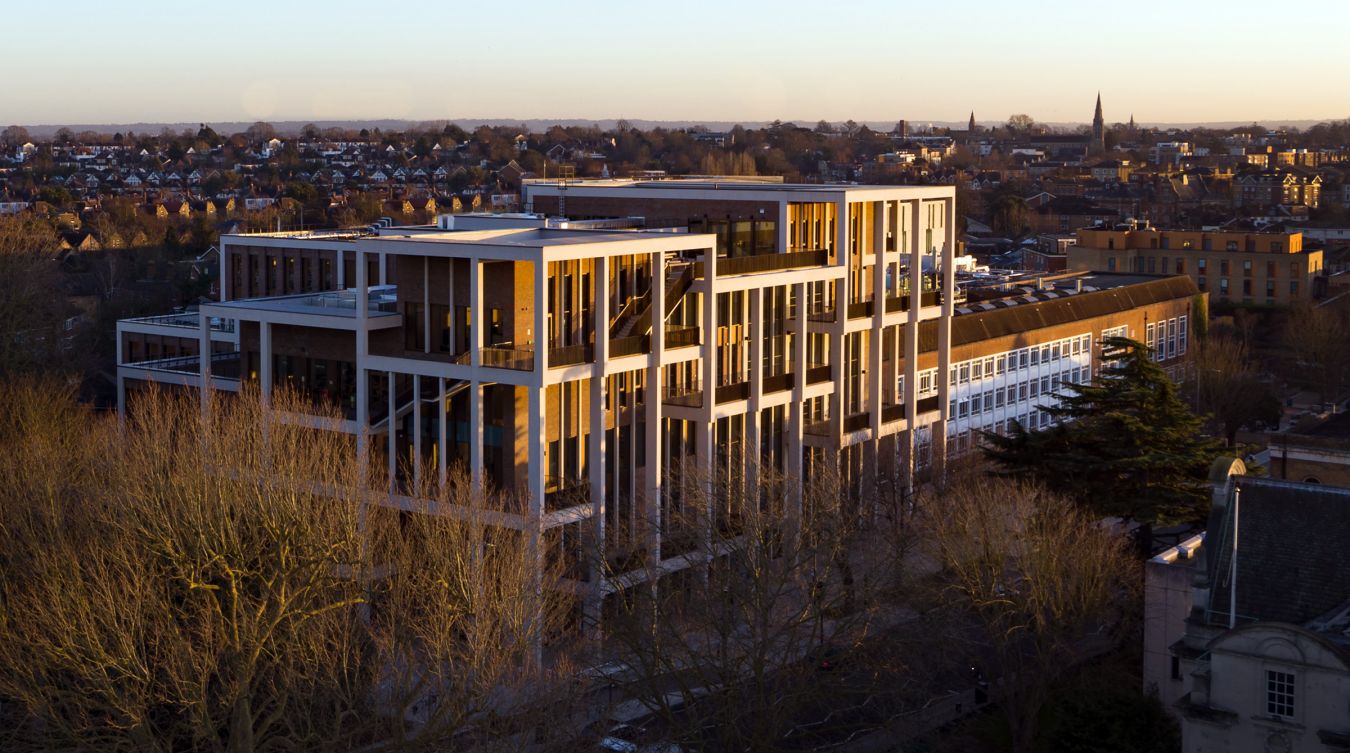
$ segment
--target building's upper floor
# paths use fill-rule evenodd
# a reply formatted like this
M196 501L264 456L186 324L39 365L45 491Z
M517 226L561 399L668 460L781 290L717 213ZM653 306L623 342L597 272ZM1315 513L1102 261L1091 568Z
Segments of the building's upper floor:
M1218 251L1251 253L1296 254L1303 252L1303 235L1298 231L1266 232L1167 230L1149 227L1125 229L1085 228L1077 231L1077 246L1083 249L1118 250Z

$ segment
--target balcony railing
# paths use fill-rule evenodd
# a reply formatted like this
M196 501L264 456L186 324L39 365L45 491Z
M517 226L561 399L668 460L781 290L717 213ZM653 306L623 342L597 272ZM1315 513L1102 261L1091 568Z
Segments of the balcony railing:
M665 331L665 348L696 346L701 343L700 328L693 326L666 326Z
M740 400L747 400L750 395L750 382L746 381L736 383L718 386L715 392L715 399L717 404L733 402Z
M585 479L571 479L545 476L545 509L550 512L589 503L590 499L590 482Z
M716 260L716 272L718 276L771 272L807 267L822 266L828 263L828 251L823 249L779 253L773 253L734 257L721 257Z
M873 302L869 300L849 303L847 307L847 315L849 319L854 319L870 317L873 313Z
M702 394L701 383L697 380L692 380L663 385L662 398L664 403L689 407L702 407Z
M155 371L189 374L199 373L201 368L199 355L190 355L121 364L124 366ZM216 378L238 379L240 374L240 353L236 352L214 353L210 356L212 376Z
M917 408L917 412L920 414L939 410L939 398L936 394L918 399Z
M804 433L819 436L828 436L832 433L833 429L832 421L827 418L815 422L809 423L803 429Z
M487 367L500 368L524 371L534 370L534 349L525 349L512 347L508 344L483 347L480 351L481 365Z
M588 343L574 345L550 347L548 357L548 365L552 367L573 365L594 362L594 347Z
M816 384L831 381L831 367L827 364L820 364L818 365L809 365L806 371L806 384Z
M767 394L789 390L793 388L795 382L793 373L782 374L764 377L762 381L762 392Z
M609 343L609 357L615 357L627 356L648 353L650 352L650 339L648 335L643 334L616 338L611 339Z
M882 406L882 422L887 423L904 419L905 417L905 405L903 403Z
M198 329L200 325L200 317L198 313L189 312L184 313L128 318L120 321L128 323L138 323L185 328ZM212 331L231 333L235 330L235 320L219 317L210 317L209 326Z
M853 414L845 417L843 424L843 432L848 433L864 430L870 426L870 413L865 411L864 412Z

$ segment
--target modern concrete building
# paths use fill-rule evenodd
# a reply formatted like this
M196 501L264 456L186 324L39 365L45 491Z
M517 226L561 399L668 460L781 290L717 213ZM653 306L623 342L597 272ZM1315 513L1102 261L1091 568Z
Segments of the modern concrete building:
M1126 225L1112 228L1087 228L1077 231L1078 244L1068 248L1068 269L1073 270L1162 274L1184 274L1192 278L1201 291L1209 292L1216 301L1254 304L1282 305L1311 300L1320 293L1318 283L1322 281L1323 254L1321 250L1304 249L1302 234L1298 232L1246 232L1161 230L1145 226Z
M713 488L760 494L759 469L789 478L806 478L816 463L839 463L855 504L866 501L884 473L901 485L914 483L912 467L943 459L948 382L940 378L921 396L917 374L919 338L901 335L929 325L938 341L931 371L947 373L954 291L953 188L838 187L669 181L639 203L614 200L649 190L638 184L596 186L596 202L611 201L613 210L583 209L569 197L567 222L538 215L453 218L453 229L377 227L354 232L262 234L222 238L222 301L200 307L195 330L183 327L182 316L121 324L120 404L147 382L211 386L229 392L255 382L265 395L282 383L343 412L342 428L375 457L392 505L413 510L419 485L462 464L475 482L488 483L522 502L496 518L566 560L581 612L594 619L606 593L700 562L708 548L669 527L681 515L681 485L709 475ZM613 568L636 563L613 578L589 569L582 544L598 545Z
M119 324L121 408L148 382L235 391L253 383L266 395L282 384L342 414L341 428L372 463L384 500L398 509L417 509L417 491L463 467L471 480L506 492L520 504L493 517L564 562L581 623L594 625L608 594L696 564L710 556L710 530L678 530L693 483L741 492L794 518L801 485L788 484L782 499L764 499L760 475L805 480L824 463L847 483L843 509L864 513L880 488L906 496L918 477L946 461L949 437L960 451L971 448L979 430L1001 430L1014 420L1041 427L1049 419L1039 408L1064 381L1087 381L1103 336L1158 337L1160 358L1173 365L1184 353L1194 286L1184 277L1096 274L1026 281L973 291L968 301L955 282L954 190L950 187L805 186L729 180L526 183L527 214L449 216L432 226L226 236L221 243L222 298L189 314Z

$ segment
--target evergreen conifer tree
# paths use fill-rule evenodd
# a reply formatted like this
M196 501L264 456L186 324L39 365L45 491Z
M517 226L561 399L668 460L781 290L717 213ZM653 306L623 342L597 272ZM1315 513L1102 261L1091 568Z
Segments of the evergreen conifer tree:
M1203 521L1208 511L1209 490L1206 482L1209 465L1222 451L1219 442L1202 434L1203 420L1192 413L1180 397L1177 386L1153 360L1147 346L1127 338L1116 337L1104 339L1100 373L1088 384L1066 384L1061 392L1054 393L1060 405L1042 408L1058 421L1044 430L1028 430L1016 421L1007 437L986 432L984 453L998 464L1001 475L1033 478L1072 497L1102 516L1119 517L1146 525Z

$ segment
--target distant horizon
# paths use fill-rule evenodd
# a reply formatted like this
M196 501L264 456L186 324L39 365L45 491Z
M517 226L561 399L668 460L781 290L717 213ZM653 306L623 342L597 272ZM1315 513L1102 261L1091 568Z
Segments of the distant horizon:
M206 125L218 131L224 127L229 134L241 131L256 122L266 122L281 132L297 132L308 124L323 128L358 128L404 129L443 123L469 128L485 125L490 127L523 125L530 132L539 132L555 125L564 127L593 126L609 131L621 120L643 129L705 127L711 130L728 130L734 127L761 128L772 124L775 120L681 119L651 119L616 117L594 118L575 117L541 118L486 117L480 118L448 117L444 118L334 118L316 119L288 118L253 120L236 119L83 123L4 123L0 128L16 125L29 131L30 137L49 138L62 128L78 132L88 131L108 135L130 131L140 134L158 135L163 129L178 130ZM1319 124L1350 120L1349 116L1316 119L1268 118L1248 120L1228 120L1165 122L1136 121L1135 127L1153 129L1229 129L1255 125L1267 128L1306 128ZM955 120L897 118L893 119L853 119L856 124L889 133L901 119L910 129L941 128L965 129L969 119ZM1071 129L1090 126L1090 121L1037 121L1037 125L1055 129ZM823 120L837 126L849 120L777 118L779 122L811 128ZM976 125L981 128L1002 127L1008 119L982 120L976 117ZM1106 118L1108 127L1128 123L1128 119L1118 121Z
M907 0L844 0L827 9L806 0L686 0L677 8L612 0L591 0L565 12L541 0L522 0L508 8L480 3L408 14L352 0L331 0L318 10L309 4L239 0L223 13L217 6L143 0L132 9L109 3L77 2L62 25L42 3L14 3L5 17L10 33L0 53L3 68L24 73L8 80L0 119L9 123L145 123L370 120L468 120L443 113L512 113L527 120L598 120L558 115L583 109L629 120L763 123L782 113L819 113L809 120L892 120L917 111L933 122L963 123L971 111L988 124L1022 112L1051 124L1089 121L1099 91L1108 121L1175 124L1315 121L1330 113L1350 113L1350 89L1325 85L1350 73L1344 57L1330 56L1309 76L1293 76L1288 46L1273 43L1268 4L1254 0L1140 0L1126 8L1068 0L1043 0L1034 8L988 0L955 0L940 8ZM1319 29L1350 28L1350 5L1340 0L1305 0L1297 14ZM1215 44L1232 54L1204 54L1199 44Z

